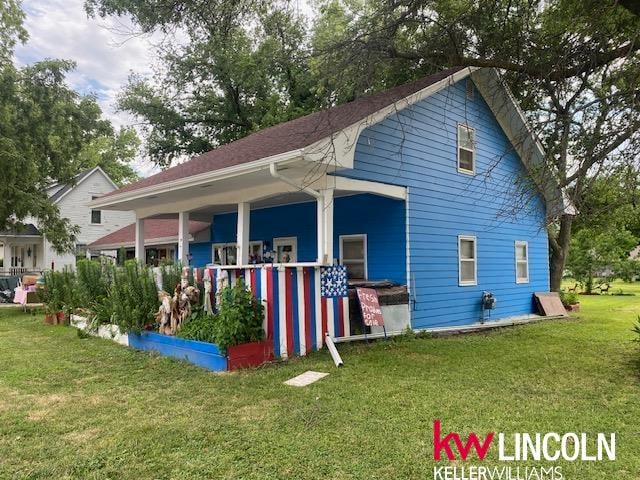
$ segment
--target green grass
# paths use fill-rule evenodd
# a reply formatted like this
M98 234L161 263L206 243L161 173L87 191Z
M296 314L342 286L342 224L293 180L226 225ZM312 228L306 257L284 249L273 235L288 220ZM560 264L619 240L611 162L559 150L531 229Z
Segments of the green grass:
M544 322L486 333L446 338L408 339L364 345L340 346L346 367L335 369L326 351L286 363L239 373L215 375L186 364L131 350L102 339L80 339L71 327L44 327L41 317L0 311L0 478L158 478L163 479L216 478L345 478L432 478L432 421L441 418L445 431L474 432L617 432L617 460L613 462L561 464L565 479L637 479L640 475L640 346L633 341L632 325L640 311L640 297L583 296L580 318ZM296 389L281 382L308 369L331 372L328 377L308 387ZM485 465L498 465L496 447L491 448Z

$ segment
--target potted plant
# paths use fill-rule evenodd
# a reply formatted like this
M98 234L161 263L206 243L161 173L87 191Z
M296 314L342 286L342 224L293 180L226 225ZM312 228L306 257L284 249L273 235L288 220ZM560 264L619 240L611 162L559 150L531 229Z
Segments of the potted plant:
M561 294L561 300L567 311L576 312L580 310L580 306L579 297L577 293L573 291L566 292L562 291Z
M213 327L215 342L221 350L226 352L229 370L253 366L258 366L273 359L273 349L272 342L264 339L263 321L264 307L260 302L240 280L235 286L226 288L220 293L221 297L219 309Z
M64 322L63 302L64 294L63 290L64 288L60 272L49 271L44 274L40 292L45 308L45 324L54 325Z

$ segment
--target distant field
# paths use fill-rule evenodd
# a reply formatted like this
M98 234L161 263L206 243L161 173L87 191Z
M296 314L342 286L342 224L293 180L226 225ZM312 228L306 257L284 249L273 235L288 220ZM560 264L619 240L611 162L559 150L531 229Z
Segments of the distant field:
M629 283L618 280L612 282L610 287L609 294L631 294L640 295L640 282L631 282ZM566 289L575 285L576 281L571 279L565 279L562 284L562 288L566 290ZM599 293L598 288L594 292Z

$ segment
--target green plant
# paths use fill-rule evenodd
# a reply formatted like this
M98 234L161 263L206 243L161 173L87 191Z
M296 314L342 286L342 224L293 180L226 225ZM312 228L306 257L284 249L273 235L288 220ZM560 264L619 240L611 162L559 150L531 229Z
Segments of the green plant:
M165 263L161 265L162 279L162 289L172 295L177 285L181 280L182 271L182 267L181 263L177 262L175 263Z
M112 308L112 321L119 327L121 331L138 333L147 327L153 325L155 315L159 305L157 294L157 288L150 269L132 260L126 262L123 267L114 269L112 286L110 292L110 301Z
M59 272L51 271L46 271L43 275L43 282L40 286L39 291L40 298L44 304L47 313L54 314L63 309L63 303L62 280Z
M640 342L640 315L638 315L636 320L637 322L634 326L633 330L638 336L638 338L636 338L636 341Z
M561 291L560 294L561 300L564 306L573 305L579 303L579 297L577 293L572 291L571 292L567 292Z
M110 289L113 278L114 268L108 265L102 265L97 261L84 259L77 262L77 290L76 295L78 302L78 307L88 313L90 323L98 325L102 323L109 323L112 315L112 304L110 296Z
M177 334L179 337L191 340L201 341L211 343L216 343L214 323L216 322L216 317L208 314L204 311L202 307L196 307L188 321L185 323Z
M219 310L213 323L215 343L224 351L230 346L262 340L264 335L262 324L263 323L264 307L253 295L243 282L239 281L234 287L229 286L222 290Z

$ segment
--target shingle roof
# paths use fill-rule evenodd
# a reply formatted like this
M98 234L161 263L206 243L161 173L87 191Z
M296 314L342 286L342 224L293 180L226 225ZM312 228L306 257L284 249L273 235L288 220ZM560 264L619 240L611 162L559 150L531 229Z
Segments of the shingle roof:
M343 104L264 129L208 152L195 157L188 161L123 187L108 194L104 197L155 185L253 161L306 147L339 131L394 103L446 78L465 67L455 67L430 76Z
M75 176L73 182L65 184L58 190L54 194L49 197L49 200L54 203L69 191L95 169L97 167L93 167L82 171ZM55 184L48 187L50 188L56 185Z
M178 219L147 219L144 223L144 233L145 241L170 237L177 237L178 233ZM99 239L90 244L89 247L98 247L106 245L122 245L131 243L135 241L135 224L130 224ZM210 227L210 223L198 221L189 221L189 233L193 235Z
M41 234L37 227L30 223L22 225L22 228L13 228L2 230L0 230L0 236L40 236Z

